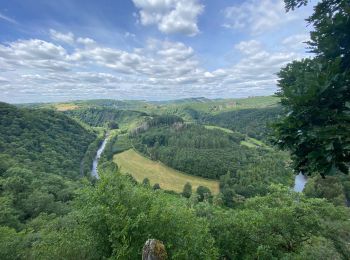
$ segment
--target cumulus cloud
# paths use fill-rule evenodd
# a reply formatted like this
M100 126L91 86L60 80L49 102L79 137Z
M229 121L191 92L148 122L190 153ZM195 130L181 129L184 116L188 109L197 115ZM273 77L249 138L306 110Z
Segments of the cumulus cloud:
M227 21L222 25L225 27L234 29L239 30L249 30L252 34L256 35L261 34L267 31L275 28L293 20L299 18L293 13L285 13L284 4L283 0L248 0L242 2L239 4L227 7L224 11L224 15Z
M29 40L20 40L12 42L7 45L0 45L0 59L1 63L4 63L4 67L8 70L22 68L33 68L45 70L58 71L64 71L71 67L71 64L66 60L68 56L66 50L62 46L41 40L37 39L31 39Z
M225 86L235 86L234 90L243 93L259 94L263 93L274 92L276 88L277 77L276 74L281 68L291 61L296 59L300 59L304 57L304 55L299 53L288 50L283 52L270 52L266 50L261 42L255 40L243 41L234 46L235 48L240 51L243 56L242 59L231 67L220 72L226 75L222 81Z
M137 8L141 10L139 12L139 17L141 24L145 26L150 25L157 25L158 29L162 32L167 34L178 33L193 36L199 33L199 29L197 24L198 16L204 11L204 6L200 4L199 0L132 0Z
M256 40L250 40L248 41L242 41L239 43L235 45L235 48L242 52L242 53L247 54L253 54L259 51L262 47L260 42Z
M232 51L238 51L242 56L239 61L224 68L209 70L202 67L194 49L180 42L166 41L150 39L140 48L136 48L128 51L116 48L107 47L89 38L76 38L74 48L64 47L56 43L36 39L20 40L0 45L0 87L3 100L19 102L28 100L33 101L47 101L90 98L88 97L125 98L167 99L179 97L200 96L214 97L241 96L264 94L272 94L276 87L276 72L288 62L302 57L295 52L289 50L278 52L267 51L262 43L256 40L243 41L235 45Z

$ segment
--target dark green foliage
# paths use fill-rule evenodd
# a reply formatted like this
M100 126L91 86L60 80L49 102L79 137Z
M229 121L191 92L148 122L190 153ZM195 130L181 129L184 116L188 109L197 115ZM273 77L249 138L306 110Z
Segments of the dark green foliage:
M86 108L70 110L64 112L64 113L81 121L91 126L108 126L112 129L116 129L120 127L121 124L126 124L132 121L142 117L147 116L147 114L142 112L135 111L129 110L119 110L114 108L104 107L94 107L92 108Z
M111 129L119 129L119 126L117 122L112 121L108 123L108 128Z
M160 185L157 183L156 182L153 186L153 190L157 190L161 189Z
M304 190L304 192L307 197L324 198L330 201L336 205L341 205L345 206L348 200L350 199L349 194L349 186L350 180L349 176L328 176L325 180L320 176L316 176L309 179L307 184Z
M143 185L149 187L150 185L150 180L148 178L144 178L144 180L142 182Z
M82 127L73 120L59 113L48 110L37 110L19 109L13 106L0 102L0 153L2 158L6 160L6 155L11 160L0 163L3 172L12 165L18 163L22 167L26 167L39 172L48 172L71 177L78 177L81 162L88 145L95 139L95 135Z
M261 140L266 140L269 133L269 124L276 120L282 112L282 108L278 106L278 107L255 109L244 109L242 110L225 112L214 115L208 115L203 117L200 121L204 123L209 124L215 125L230 129L247 135L254 138Z
M308 174L334 175L339 172L348 173L350 158L350 72L350 3L346 0L325 0L317 4L312 15L308 20L315 28L311 34L310 49L316 54L315 58L292 62L279 72L279 89L278 95L282 98L282 104L288 114L276 124L276 142L281 148L290 150L293 158L295 170L304 172ZM293 8L304 2L286 0L287 8Z
M158 115L160 116L155 116L151 119L146 121L148 126L151 127L163 125L168 125L168 126L172 125L176 123L183 123L183 119L182 118L175 115Z
M219 130L210 130L198 125L178 125L180 126L162 127L154 127L143 133L135 136L132 140L136 149L155 160L159 160L172 167L181 171L191 174L204 177L217 179L231 169L240 167L237 164L231 163L240 161L245 157L245 153L249 148L241 147L237 141L237 135L224 133Z
M210 201L212 198L211 192L209 188L204 186L198 186L196 192L198 195L198 201L201 202L207 200L205 201Z
M170 259L216 259L217 255L213 240L209 233L207 221L196 217L193 210L187 209L184 202L162 192L157 192L138 186L133 186L120 174L105 174L101 174L101 179L98 183L96 188L90 188L86 189L79 200L79 221L86 231L92 234L96 245L96 249L100 254L99 258L124 259L140 259L142 248L146 240L151 237L163 241Z
M95 139L95 135L82 127L75 121L57 112L45 110L20 109L0 102L0 221L0 225L6 226L20 230L24 228L26 223L44 213L58 215L63 215L70 211L70 201L75 197L75 191L81 184L74 180L79 178L81 166L85 165L81 162L89 144Z
M302 195L280 186L273 186L267 196L248 199L239 210L214 210L210 207L205 209L198 207L199 215L209 216L210 229L222 258L233 259L349 259L350 251L347 244L350 240L349 209L342 207L338 207L319 199L307 199Z
M192 194L192 186L188 181L184 186L183 190L182 195L187 198L190 198Z

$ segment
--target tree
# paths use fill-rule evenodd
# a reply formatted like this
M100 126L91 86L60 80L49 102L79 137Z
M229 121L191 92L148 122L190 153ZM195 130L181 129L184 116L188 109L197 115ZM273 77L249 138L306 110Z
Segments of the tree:
M162 188L160 186L159 183L155 183L153 186L153 190L158 190Z
M119 129L119 126L117 122L113 121L112 121L108 123L108 128L111 129Z
M211 192L209 188L204 186L198 186L196 191L199 196L198 200L200 201L198 202L201 202L205 200L211 199L212 197Z
M183 190L182 195L187 198L190 198L192 194L192 186L188 181L184 186Z
M290 150L294 163L294 169L309 174L319 173L323 177L327 175L333 175L340 171L348 175L349 170L350 154L350 55L350 35L349 31L350 25L350 4L348 0L324 0L316 5L314 14L306 20L315 28L311 35L311 39L308 43L311 51L317 55L312 59L305 59L301 61L295 61L289 64L278 73L279 78L278 85L280 89L277 94L281 98L281 102L287 115L275 124L275 130L276 144L282 148ZM304 0L285 0L287 12L308 3Z
M144 178L143 182L141 183L145 186L150 186L150 180L148 178Z

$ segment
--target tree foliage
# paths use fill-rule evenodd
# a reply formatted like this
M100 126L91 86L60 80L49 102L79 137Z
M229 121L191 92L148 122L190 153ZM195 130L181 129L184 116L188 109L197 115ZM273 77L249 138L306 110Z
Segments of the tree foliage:
M316 28L311 33L310 49L317 55L312 59L305 59L301 61L295 61L289 64L279 72L279 84L280 89L277 95L281 97L281 102L286 111L286 116L275 125L276 142L281 148L290 150L293 158L295 170L304 172L308 174L318 173L322 175L333 175L340 171L347 174L349 170L350 154L350 70L350 35L349 31L350 25L350 2L345 0L327 0L319 2L316 6L314 14L306 20ZM306 3L306 1L286 1L288 9L292 9Z

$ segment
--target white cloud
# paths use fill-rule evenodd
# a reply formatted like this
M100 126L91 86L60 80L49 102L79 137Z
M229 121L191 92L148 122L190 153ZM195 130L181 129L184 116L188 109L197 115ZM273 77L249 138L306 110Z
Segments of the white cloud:
M285 38L284 40L283 38L282 44L283 44L285 48L290 49L298 49L298 50L302 49L306 47L306 42L310 40L310 38L309 34L296 34Z
M1 19L13 24L17 24L19 23L15 20L7 16L2 14L1 12L0 14L0 19Z
M77 40L77 43L84 44L82 45L88 46L92 46L96 44L96 43L93 39L89 38L83 38L79 37Z
M234 46L241 54L242 58L237 62L226 67L213 70L208 70L202 67L194 49L180 42L164 41L149 39L142 48L138 48L128 51L116 48L106 47L91 39L85 38L77 38L75 48L66 48L54 43L36 39L20 40L6 44L0 44L0 87L2 95L1 100L29 101L46 101L89 98L93 97L120 98L133 98L166 99L179 97L200 96L215 97L242 96L274 93L276 86L276 72L288 62L301 56L293 51L287 50L279 52L266 51L263 44L256 40L242 41Z
M9 45L0 45L0 62L5 64L5 69L10 70L24 68L34 68L44 70L60 71L64 71L71 67L71 64L67 62L67 52L62 46L41 40L37 39L32 39L28 40L20 40L13 42L9 43Z
M224 25L225 27L234 29L239 30L248 30L255 35L264 33L269 30L271 30L293 20L298 18L293 12L285 13L284 4L283 0L247 0L239 4L227 7L224 11L226 21Z
M74 36L74 34L70 32L66 33L62 33L57 31L53 29L50 29L50 35L52 40L65 43L72 45L73 45L75 41Z
M198 16L202 13L204 9L203 5L199 3L199 0L132 0L137 8L140 9L139 16L141 24L145 26L150 25L157 25L158 29L162 32L167 34L178 33L193 36L199 33L198 25L197 24Z
M249 41L242 41L239 43L235 45L235 48L242 52L242 53L247 54L253 54L259 51L262 47L260 42L256 40L251 40Z

